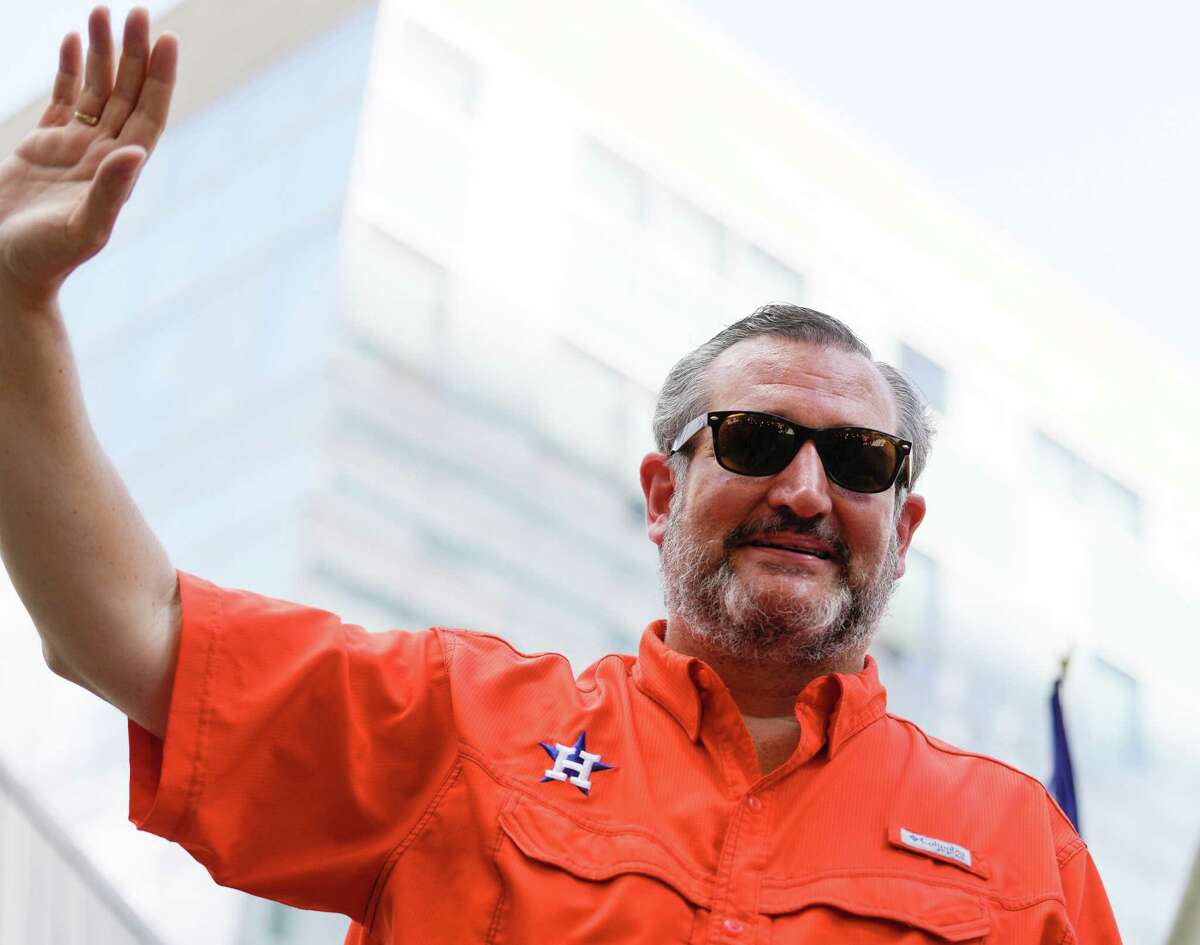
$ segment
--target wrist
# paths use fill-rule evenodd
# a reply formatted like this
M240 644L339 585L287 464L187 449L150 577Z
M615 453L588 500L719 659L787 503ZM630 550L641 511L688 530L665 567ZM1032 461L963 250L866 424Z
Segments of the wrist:
M32 321L58 320L61 316L57 288L38 290L32 290L6 282L0 276L0 324L5 328L12 328L18 323L27 324Z
M44 285L32 286L15 278L12 272L0 267L0 310L35 313L46 311L57 310L57 301L60 287L63 280L59 279Z
M56 297L23 296L0 288L0 400L9 405L14 402L44 405L55 400L55 389L71 381L63 375L73 376L72 359L68 332Z

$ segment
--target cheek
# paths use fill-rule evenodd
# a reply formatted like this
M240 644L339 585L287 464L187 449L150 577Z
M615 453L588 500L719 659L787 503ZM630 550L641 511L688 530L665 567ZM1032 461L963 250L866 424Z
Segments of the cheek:
M890 505L885 507L879 502L846 504L839 511L843 538L850 547L852 555L858 565L873 568L885 555L894 530Z
M751 518L756 507L761 500L761 491L748 488L750 484L746 478L724 473L724 476L698 489L696 493L688 495L687 501L698 513L697 518L701 527L707 530L722 530L723 535Z

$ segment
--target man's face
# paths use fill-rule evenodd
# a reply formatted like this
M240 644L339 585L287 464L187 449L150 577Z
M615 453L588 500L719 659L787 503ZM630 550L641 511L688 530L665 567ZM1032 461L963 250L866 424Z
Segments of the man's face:
M830 482L810 441L781 473L765 477L742 476L722 469L714 458L711 432L705 427L691 442L691 460L683 483L676 482L661 535L661 564L668 612L685 620L694 634L730 656L758 661L824 663L867 648L902 566L908 542L924 510L919 498L897 517L895 489L875 494L854 493ZM856 354L769 336L739 343L721 354L709 369L710 410L746 409L776 414L808 427L859 426L895 433L898 426L890 390L870 361ZM807 548L815 554L783 549L781 545Z

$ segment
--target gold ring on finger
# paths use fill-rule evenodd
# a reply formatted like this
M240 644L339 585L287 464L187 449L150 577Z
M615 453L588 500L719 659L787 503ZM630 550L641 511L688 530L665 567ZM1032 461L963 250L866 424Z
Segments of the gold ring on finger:
M77 110L74 113L74 117L80 120L90 126L95 126L99 120L99 116L89 115Z

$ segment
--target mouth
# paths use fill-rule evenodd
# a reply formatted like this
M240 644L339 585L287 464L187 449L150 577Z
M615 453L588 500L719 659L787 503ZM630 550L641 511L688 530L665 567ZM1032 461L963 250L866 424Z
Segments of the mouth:
M758 548L824 560L833 560L832 553L824 549L817 547L789 544L782 542L754 541L743 543L742 547Z

